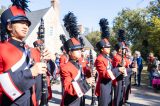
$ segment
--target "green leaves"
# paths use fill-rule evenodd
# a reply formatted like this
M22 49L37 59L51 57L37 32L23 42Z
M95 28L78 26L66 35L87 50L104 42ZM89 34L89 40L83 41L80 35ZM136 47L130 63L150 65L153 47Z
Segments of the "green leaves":
M156 0L151 2L148 5L148 7L143 9L136 9L132 10L127 8L125 9L121 9L123 10L119 12L117 17L115 17L113 25L113 31L116 32L119 30L117 29L125 29L126 31L126 40L131 42L132 44L132 48L131 48L133 52L136 50L138 50L142 52L142 55L144 58L145 59L150 51L153 51L156 56L160 57L160 48L159 44L160 40L160 0ZM117 33L116 34L117 37Z

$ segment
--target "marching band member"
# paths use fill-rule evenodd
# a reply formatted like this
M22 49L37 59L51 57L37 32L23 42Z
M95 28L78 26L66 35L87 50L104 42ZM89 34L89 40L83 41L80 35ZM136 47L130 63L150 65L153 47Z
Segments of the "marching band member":
M95 65L98 72L98 80L96 88L96 94L98 97L99 102L99 106L111 106L112 104L112 81L115 81L117 77L118 78L121 74L122 72L123 74L123 70L120 67L118 72L118 70L112 70L112 66L110 57L109 56L111 44L110 46L109 42L104 42L106 41L102 40L101 41L96 44L98 45L96 45L100 53L97 58L95 62ZM115 72L112 72L113 71Z
M94 81L94 79L92 77L88 78L84 78L84 75L81 63L80 64L79 60L81 57L81 51L83 48L82 43L81 45L80 40L78 37L79 33L77 29L78 29L77 25L76 24L76 18L73 13L69 12L64 18L65 26L70 35L70 39L69 39L64 43L64 47L66 51L69 56L69 61L65 64L60 66L60 73L62 78L62 82L64 89L64 93L62 103L61 105L68 106L82 106L84 105L83 100L83 96L90 88L90 82L92 85L92 81Z
M131 84L131 79L132 71L130 67L129 67L131 63L127 57L126 56L130 51L128 47L126 46L125 39L125 31L121 29L118 32L118 44L115 45L116 55L113 56L113 59L112 64L114 68L120 67L124 67L126 68L125 71L125 75L123 75L118 81L117 80L118 84L117 86L114 86L114 90L115 94L114 99L115 102L114 102L116 106L120 106L124 103L125 103L128 98L129 93Z
M99 41L96 45L97 48L100 53L96 59L95 64L96 68L98 72L98 81L96 87L96 94L98 98L98 106L111 106L112 104L112 81L116 82L116 78L118 78L123 72L122 68L116 69L113 70L111 61L109 54L110 54L110 50L111 46L109 42L109 35L110 37L109 31L107 19L103 18L100 21L101 30L102 34L101 36L102 40Z
M4 37L7 32L9 39L5 40L0 44L0 48L4 48L0 50L0 79L1 87L0 85L1 93L1 106L34 106L32 105L37 106L35 92L33 86L38 82L34 79L39 75L46 73L47 69L47 65L44 63L39 62L34 64L32 64L31 60L30 51L28 47L23 41L23 40L26 36L29 30L29 25L30 27L31 23L25 14L25 10L28 10L27 5L28 0L22 0L24 1L18 0L12 0L13 4L13 5L2 13L1 18L2 29L3 35L2 33L1 37ZM44 59L48 59L47 51L44 51Z
M55 68L55 64L51 59L51 54L52 53L48 52L50 56L49 57L47 63L47 78L48 92L48 99L49 101L52 97L51 84L50 77L53 77L53 73ZM41 40L37 40L33 43L34 47L34 48L31 49L31 58L32 58L34 62L40 62L41 55L40 50L39 46L40 48L40 46L43 42ZM40 101L41 97L41 93L39 92L42 92L42 82L38 83L37 83L35 87L37 88L35 88L36 90L36 95L38 99L36 100L39 101ZM42 76L39 75L39 76L34 79L36 79L41 81L42 80Z

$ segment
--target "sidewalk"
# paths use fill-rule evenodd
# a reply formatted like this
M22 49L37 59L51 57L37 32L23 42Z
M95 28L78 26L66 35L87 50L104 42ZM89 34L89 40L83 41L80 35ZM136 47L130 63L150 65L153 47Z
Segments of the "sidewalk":
M52 87L52 92L53 96L52 100L49 101L49 106L60 106L61 100L61 84L56 85L58 84L53 84ZM85 99L86 106L90 106L91 102L91 89L87 92L86 97L86 101ZM97 103L98 105L98 102Z
M160 92L157 93L156 91L156 93L152 90L154 89L147 88L144 86L140 87L132 87L131 94L129 98L129 101L128 101L131 105L129 106L160 106ZM49 101L49 106L60 106L61 98L61 86L60 84L56 85L58 84L53 84L52 86L52 90L53 96L52 100ZM91 100L91 90L87 93L86 106L90 106Z
M129 98L129 101L127 102L131 103L131 106L160 106L160 92L154 92L154 90L150 88L144 87L132 87L131 94Z

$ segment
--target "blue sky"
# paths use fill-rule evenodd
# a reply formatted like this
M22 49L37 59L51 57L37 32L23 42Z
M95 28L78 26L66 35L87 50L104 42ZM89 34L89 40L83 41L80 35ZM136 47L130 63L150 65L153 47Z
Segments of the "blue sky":
M60 15L62 20L65 14L66 14L70 11L74 13L77 18L79 24L81 24L93 30L99 30L99 20L102 18L107 18L109 21L110 26L112 26L113 21L114 17L116 17L118 12L119 12L124 8L131 8L129 9L141 8L146 7L149 3L150 1L154 1L152 0L60 0L60 5L61 13ZM45 8L50 6L50 0L30 0L29 7L31 11ZM0 0L0 6L3 5L7 6L12 3L9 1L11 0ZM63 20L62 23L63 25Z

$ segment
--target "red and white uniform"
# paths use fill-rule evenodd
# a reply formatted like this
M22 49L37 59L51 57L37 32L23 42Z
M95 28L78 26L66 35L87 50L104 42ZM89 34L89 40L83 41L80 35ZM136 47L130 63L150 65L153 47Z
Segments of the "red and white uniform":
M112 62L113 68L119 67L121 64L122 60L122 56L121 55L117 53L115 56L113 56ZM127 69L129 67L130 63L130 62L125 56L124 59L124 65Z
M68 59L67 54L62 54L60 57L60 66L67 63L68 61Z
M61 66L60 67L61 71L60 72L62 79L62 83L64 88L62 89L64 89L64 93L62 102L64 102L60 105L64 105L63 104L68 106L69 104L75 106L79 106L80 102L80 98L88 91L90 87L89 86L85 80L83 78L82 68L80 68L80 64L79 62L75 62L71 60L69 61L65 64ZM86 85L85 87L83 86ZM73 103L74 101L74 105Z
M111 60L107 55L99 54L95 62L95 65L98 72L98 81L96 87L96 94L99 98L99 104L100 106L104 106L111 105L112 103L112 81L116 80L116 78L121 74L117 71L119 70L114 70L113 72L112 67Z
M1 106L8 106L16 104L16 105L23 106L27 106L33 104L33 102L31 98L31 90L32 86L36 83L36 81L32 76L30 69L31 65L32 66L30 57L30 53L29 49L25 47L23 42L21 42L11 39L8 40L10 41L6 41L2 43L0 43L0 81L1 85L0 89L2 89L1 93L3 94L1 97Z

